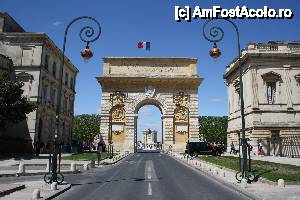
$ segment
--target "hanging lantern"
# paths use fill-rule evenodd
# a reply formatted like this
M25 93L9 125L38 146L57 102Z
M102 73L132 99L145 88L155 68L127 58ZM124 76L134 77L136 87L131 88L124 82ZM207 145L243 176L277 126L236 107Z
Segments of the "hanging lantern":
M215 42L211 51L209 53L212 58L216 59L221 55L221 51L220 50L217 46Z
M93 53L89 48L89 46L85 46L87 47L82 51L81 50L81 55L83 58L86 63L93 55Z

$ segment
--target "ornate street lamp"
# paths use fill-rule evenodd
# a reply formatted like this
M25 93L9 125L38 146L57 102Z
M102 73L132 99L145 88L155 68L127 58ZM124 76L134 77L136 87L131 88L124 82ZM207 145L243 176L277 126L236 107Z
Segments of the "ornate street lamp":
M50 183L55 182L62 183L64 179L63 175L60 172L60 153L59 156L59 168L57 165L57 157L59 149L58 139L59 135L59 118L61 106L62 81L63 77L63 68L65 60L65 51L67 34L70 27L74 22L85 19L93 21L97 26L98 31L96 33L92 26L84 26L80 31L79 35L81 40L86 43L86 47L81 53L81 55L85 61L91 58L93 55L92 51L88 48L90 43L96 41L99 37L101 33L101 27L98 21L92 17L88 16L83 16L73 19L67 26L65 30L63 44L63 50L62 61L60 66L59 77L59 81L57 97L56 118L55 128L55 132L52 150L52 158L48 158L52 160L51 168L51 172L47 173L44 177L45 183Z
M242 137L240 141L239 139L239 147L241 142L242 146L242 162L241 160L240 151L239 154L239 158L240 170L236 175L236 179L240 181L242 180L240 179L245 179L249 182L253 181L254 177L254 173L252 172L251 171L251 165L250 167L251 162L250 153L248 154L249 158L249 162L248 164L247 155L247 147L249 153L249 144L247 143L248 139L245 138L245 121L244 108L243 87L243 83L242 78L243 70L240 59L241 58L240 41L240 37L238 28L236 24L232 21L228 19L222 18L215 18L218 19L222 19L232 24L236 32L237 36L237 43L238 57L237 61L239 68L239 73L240 99L241 115L242 123L242 127L241 131L242 133ZM211 27L209 31L209 36L207 36L206 32L205 32L207 24L216 19L210 19L206 21L206 22L203 26L203 35L206 40L212 43L213 43L213 47L211 51L209 53L212 58L216 59L221 55L221 51L220 50L217 46L217 42L219 42L223 39L224 35L224 31L221 27L215 26Z

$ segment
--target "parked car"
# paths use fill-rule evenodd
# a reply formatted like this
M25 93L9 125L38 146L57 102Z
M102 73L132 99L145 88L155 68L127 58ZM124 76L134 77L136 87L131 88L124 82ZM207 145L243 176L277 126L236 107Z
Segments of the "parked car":
M188 142L186 146L186 148L185 153L191 155L191 156L204 155L211 155L216 156L217 154L217 148L212 147L209 143L205 142Z

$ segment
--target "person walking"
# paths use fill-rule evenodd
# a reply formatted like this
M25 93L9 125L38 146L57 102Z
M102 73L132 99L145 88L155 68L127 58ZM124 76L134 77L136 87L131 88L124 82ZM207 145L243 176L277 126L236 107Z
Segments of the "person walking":
M262 144L260 141L258 144L258 156L262 156L263 154L263 149Z
M230 155L233 151L233 154L237 154L236 153L235 147L233 141L230 145L231 148L230 153Z
M97 147L97 159L98 163L97 161L99 167L100 164L101 156L101 154L103 150L103 146L101 142L99 140Z

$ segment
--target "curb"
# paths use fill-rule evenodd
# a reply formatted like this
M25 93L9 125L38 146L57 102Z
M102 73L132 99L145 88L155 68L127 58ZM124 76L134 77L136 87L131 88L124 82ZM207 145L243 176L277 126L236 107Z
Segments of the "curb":
M112 162L103 162L102 165L106 165L104 166L116 164L118 162L122 160L132 154L126 154L119 159ZM111 158L110 160L112 160Z
M65 192L71 188L71 184L68 184L68 186L60 191L51 195L47 197L45 197L45 200L48 200L53 199L61 194Z
M193 169L194 170L198 172L200 172L209 177L225 185L231 189L232 189L242 194L251 199L256 200L261 200L263 199L251 193L246 190L243 189L236 185L235 185L232 183L227 182L222 179L207 172L201 170L192 165L189 164L179 159L174 157L167 154L169 156L176 160L182 164Z
M16 177L23 176L31 176L40 175L44 175L49 172L47 172L43 171L45 172L28 173L20 174L16 173L8 174L0 174L0 178L3 177L14 177L18 176ZM77 174L82 172L78 170L74 172L70 171L60 171L64 174Z
M0 197L2 197L9 194L25 188L25 187L24 183L23 185L19 185L17 186L4 191L1 191L0 193Z

